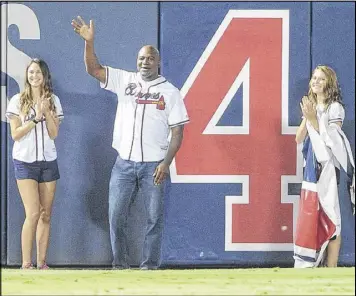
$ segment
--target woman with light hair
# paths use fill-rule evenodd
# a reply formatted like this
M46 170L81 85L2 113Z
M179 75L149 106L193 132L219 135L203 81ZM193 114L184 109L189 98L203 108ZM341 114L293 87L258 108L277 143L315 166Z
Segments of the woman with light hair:
M21 237L22 255L22 269L33 269L32 259L32 247L34 238L36 237L37 253L37 269L48 269L46 259L50 230L50 221L52 208L56 187L56 182L60 177L57 162L57 153L54 141L58 134L60 122L63 118L63 113L59 98L53 92L50 72L48 66L43 60L33 59L26 69L26 78L24 91L12 97L7 108L6 115L10 122L11 134L14 141L13 152L13 159L15 175L19 191L25 210L25 220L23 225Z
M303 97L300 106L304 116L296 134L296 143L303 143L303 150L304 162L303 179L294 247L295 268L316 267L321 264L331 268L337 266L341 241L341 218L338 191L338 185L340 181L340 167L347 173L351 199L354 208L355 181L355 169L354 162L349 141L341 128L345 117L344 107L336 74L332 68L322 65L315 67L309 83L309 90L308 95Z

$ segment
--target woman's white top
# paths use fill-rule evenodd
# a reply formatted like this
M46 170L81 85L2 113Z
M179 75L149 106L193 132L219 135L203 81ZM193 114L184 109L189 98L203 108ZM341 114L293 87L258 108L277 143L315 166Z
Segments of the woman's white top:
M13 150L13 159L29 163L37 161L54 161L57 157L57 153L54 141L49 136L45 119L43 119L32 129L25 135L14 143ZM20 117L22 124L23 124L34 119L36 115L35 106L31 107L28 115L23 115L20 111L20 94L16 94L11 99L7 107L6 116L10 119L14 116ZM53 98L56 109L56 115L61 122L64 117L62 107L59 98L53 94Z
M321 117L321 115L325 112L328 117L328 121L329 125L333 123L339 122L343 123L345 116L345 112L344 107L340 104L341 103L335 102L331 104L330 105L326 111L323 106L319 104L316 106L318 123L320 121ZM335 167L339 168L340 170L340 164L334 156L333 160Z

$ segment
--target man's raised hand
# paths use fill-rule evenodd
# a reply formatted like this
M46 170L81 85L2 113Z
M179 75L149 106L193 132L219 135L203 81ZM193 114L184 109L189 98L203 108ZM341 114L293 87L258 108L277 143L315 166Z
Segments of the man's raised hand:
M83 38L84 40L89 41L93 41L94 37L94 24L92 20L90 20L90 22L89 27L82 18L81 16L78 16L76 20L74 18L71 23L71 24L73 27L75 32Z

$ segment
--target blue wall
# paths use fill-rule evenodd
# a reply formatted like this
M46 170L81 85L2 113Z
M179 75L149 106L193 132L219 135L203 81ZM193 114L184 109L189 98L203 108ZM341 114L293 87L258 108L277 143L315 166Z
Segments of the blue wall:
M98 82L86 73L83 60L83 41L73 32L70 22L78 14L86 20L94 19L96 27L96 52L101 64L135 71L137 50L144 44L153 44L160 48L162 59L161 73L179 88L188 89L188 78L228 12L235 10L249 11L254 10L265 11L268 26L275 28L275 32L261 30L266 50L265 54L255 56L262 49L253 43L251 53L250 117L251 130L257 113L258 125L276 139L277 146L267 146L260 154L252 136L237 135L230 142L227 134L213 138L210 148L219 151L203 162L186 164L184 159L200 159L209 152L190 152L195 133L216 108L212 104L213 98L196 96L203 89L193 86L186 95L186 104L192 120L186 128L186 137L176 163L178 175L171 169L173 183L167 188L165 213L166 217L162 252L165 265L205 264L226 265L293 265L292 244L293 203L281 205L279 200L288 199L295 202L300 188L298 176L290 178L287 195L265 200L263 189L281 175L296 176L296 154L292 131L300 122L299 100L306 91L311 71L319 63L331 65L338 74L346 107L346 119L344 127L354 150L355 130L354 96L355 92L355 27L349 25L355 22L355 3L263 2L228 2L224 3L172 2L125 2L86 3L74 2L29 2L19 5L29 8L37 18L40 32L40 38L21 39L21 29L16 23L8 28L8 42L27 56L42 58L48 62L53 76L55 92L61 100L65 115L56 144L61 175L54 203L48 264L57 265L110 265L111 255L107 218L108 198L108 184L116 153L111 147L113 125L116 107L115 95L100 89ZM11 157L12 145L8 124L1 121L1 202L2 208L1 263L8 265L19 265L21 261L20 236L24 212L15 182ZM222 94L225 90L221 83L236 76L239 69L233 57L244 59L242 52L255 41L255 31L244 30L237 26L237 34L246 34L246 40L233 40L231 44L238 47L221 58L221 64L207 74L214 78L210 83ZM340 188L343 223L342 232L343 240L340 258L341 264L355 265L355 223L350 211L345 188ZM267 51L274 48L280 34L279 22L270 22L271 14L286 10L289 19L287 73L288 83L282 87L279 66L280 53ZM140 196L134 203L129 223L130 231L131 263L139 263L144 223L143 207ZM244 83L237 92L216 126L243 126ZM24 71L13 61L22 59L8 53L7 64L12 70L2 69L1 84L6 85L9 98L19 91L20 87L11 73ZM251 203L231 207L239 214L243 212L252 219L241 223L243 216L233 217L230 225L226 222L228 218L227 196L243 196L248 191ZM227 177L225 181L205 181L198 175L248 175L243 168L245 164L251 171L250 184ZM288 87L288 111L278 112L281 98L268 98L279 87L268 86L268 81L277 81L281 91ZM275 173L258 169L278 152L283 160ZM261 185L261 196L257 197L259 187L253 187L253 178L256 174L265 181ZM5 9L15 15L14 19L20 22L21 14L9 4ZM249 152L239 156L234 149L245 149L243 142L250 143ZM287 132L280 132L282 114L286 114ZM275 54L276 60L275 66L259 69L257 65L269 65ZM240 237L245 231L252 233L256 232L256 238ZM260 206L252 206L254 202L264 205L264 214L259 217ZM272 120L264 121L266 113L275 114ZM232 244L227 243L228 232L232 231ZM279 225L289 225L288 231L281 231ZM201 136L203 141L212 136ZM270 237L262 235L271 232Z
M111 252L107 219L108 199L108 187L111 170L117 153L111 148L113 125L116 108L116 97L110 93L100 89L98 82L86 73L83 58L84 41L77 36L72 29L71 20L80 14L85 20L93 19L96 26L96 51L101 63L128 69L135 70L137 52L144 43L157 45L158 27L157 29L158 7L156 3L25 3L37 16L41 32L41 40L20 40L17 26L9 26L9 41L17 48L31 57L40 57L47 61L52 73L55 92L60 99L66 116L60 128L60 133L56 141L61 178L58 184L53 210L51 242L48 257L49 264L81 264L96 265L111 264ZM11 157L12 142L9 134L8 157L8 217L7 221L8 231L7 249L12 251L7 253L7 265L19 264L21 259L20 236L24 212L15 182ZM132 238L132 254L135 259L140 253L138 247L141 236ZM18 86L8 77L8 93L10 97L19 91ZM140 228L131 222L133 228L140 232ZM134 218L139 222L143 220L139 215Z

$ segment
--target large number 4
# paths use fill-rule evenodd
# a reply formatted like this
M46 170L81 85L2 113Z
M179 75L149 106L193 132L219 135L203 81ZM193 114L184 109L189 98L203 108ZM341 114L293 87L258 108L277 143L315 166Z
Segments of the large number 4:
M298 196L288 195L288 183L300 183L300 162L294 138L296 128L288 126L288 80L289 46L289 11L281 10L230 10L207 47L181 90L192 122L186 126L183 144L171 167L172 183L242 183L242 196L225 196L225 251L291 251L293 247L293 238ZM219 126L218 123L240 85L243 87L242 126Z

